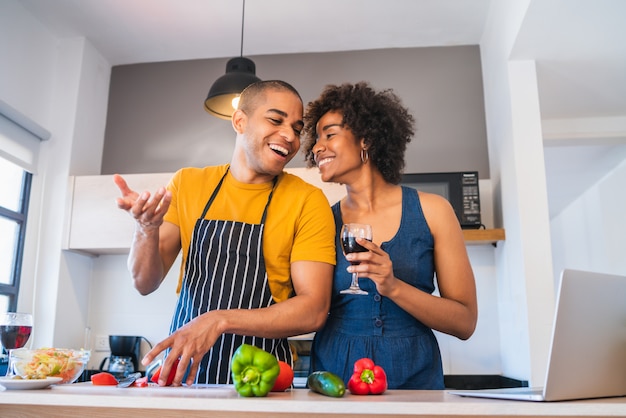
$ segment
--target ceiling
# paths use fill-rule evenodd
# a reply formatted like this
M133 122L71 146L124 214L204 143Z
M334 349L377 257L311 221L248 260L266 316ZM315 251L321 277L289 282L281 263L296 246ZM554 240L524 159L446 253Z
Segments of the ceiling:
M245 15L243 56L339 51L385 48L475 44L479 43L489 4L489 0L288 0L246 0ZM19 0L22 4L54 32L58 36L86 36L99 51L114 65L147 62L230 57L240 54L242 25L242 0Z
M233 57L241 53L246 56L393 48L480 44L492 0L246 0L242 48L242 1L227 0L17 0L58 37L86 37L112 65L165 61ZM626 0L528 0L529 6L515 42L512 58L536 60L542 119L601 117L626 118L626 41ZM572 146L545 147L545 153L551 216L556 214L584 190L626 158L626 127L608 144L596 145L592 142Z

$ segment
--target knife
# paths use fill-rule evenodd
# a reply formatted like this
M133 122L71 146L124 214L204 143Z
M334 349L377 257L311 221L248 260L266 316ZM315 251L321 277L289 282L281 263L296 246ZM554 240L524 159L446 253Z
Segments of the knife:
M128 387L133 384L136 380L142 376L143 375L139 372L135 372L137 373L133 373L122 379L118 382L117 387L125 388Z

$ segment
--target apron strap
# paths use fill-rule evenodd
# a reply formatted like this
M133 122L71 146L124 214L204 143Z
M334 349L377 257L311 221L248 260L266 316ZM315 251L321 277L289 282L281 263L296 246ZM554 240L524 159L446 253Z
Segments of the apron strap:
M263 213L260 224L265 224L268 208L272 198L278 180L278 176L275 176L273 180L273 184L272 189L268 198L268 200Z
M213 202L225 178L228 173L230 167L228 166L225 173L224 174L220 180L218 184L214 190L204 209L200 218L200 219L204 219L209 208Z

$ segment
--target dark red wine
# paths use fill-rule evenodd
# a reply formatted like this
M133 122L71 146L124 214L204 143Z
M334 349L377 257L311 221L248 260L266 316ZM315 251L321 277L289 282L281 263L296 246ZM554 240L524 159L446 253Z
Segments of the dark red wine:
M345 254L357 252L367 252L368 250L364 247L358 244L355 237L342 237L342 246ZM354 265L359 263L357 262L350 262Z
M16 325L0 325L0 340L3 347L7 350L15 349L24 347L30 336L32 330L32 326Z

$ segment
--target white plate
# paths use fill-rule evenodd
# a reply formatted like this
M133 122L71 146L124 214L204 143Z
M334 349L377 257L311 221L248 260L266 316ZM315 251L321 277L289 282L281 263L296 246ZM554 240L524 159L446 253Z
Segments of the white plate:
M3 387L8 390L13 389L23 390L32 389L42 389L59 382L63 380L61 377L48 377L45 379L14 379L10 377L0 377L0 386L4 386Z

